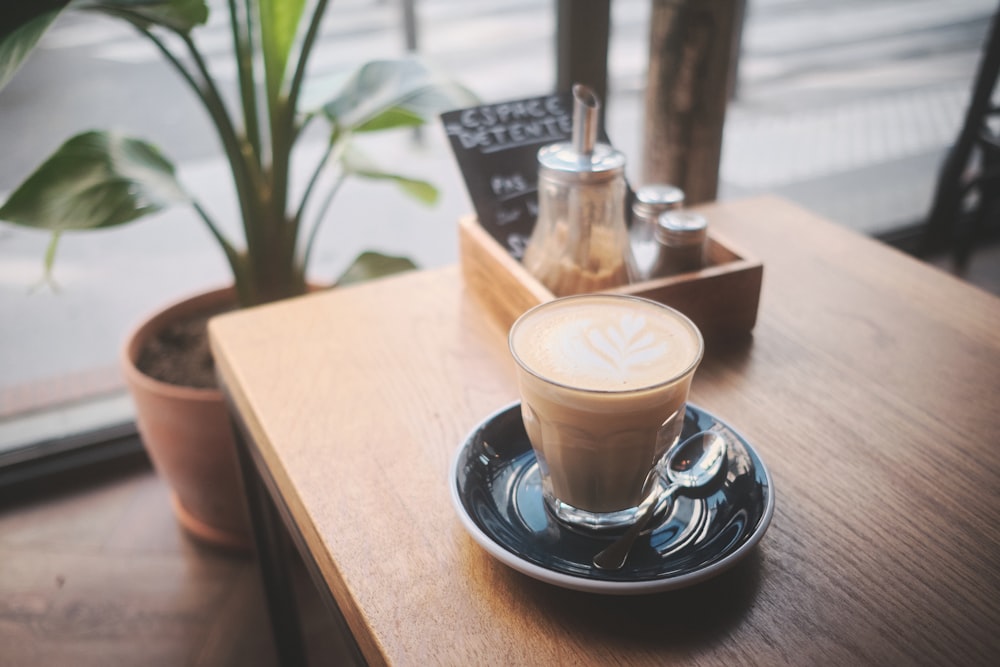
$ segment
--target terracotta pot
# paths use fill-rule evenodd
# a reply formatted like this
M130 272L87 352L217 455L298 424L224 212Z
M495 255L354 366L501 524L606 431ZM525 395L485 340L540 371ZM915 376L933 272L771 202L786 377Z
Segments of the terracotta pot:
M170 321L190 315L222 308L235 302L235 291L230 288L205 293L167 307L140 324L126 340L121 360L126 382L135 403L137 426L144 445L156 470L170 488L175 516L182 527L191 535L210 544L236 550L249 550L251 543L249 524L239 473L230 418L221 391L186 387L165 383L144 374L136 368L136 360L145 342Z

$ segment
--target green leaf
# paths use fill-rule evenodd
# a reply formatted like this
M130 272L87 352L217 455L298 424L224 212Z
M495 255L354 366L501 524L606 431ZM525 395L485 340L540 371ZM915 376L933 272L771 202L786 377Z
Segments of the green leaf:
M430 206L436 204L439 198L439 191L434 185L427 181L412 178L401 175L381 172L366 172L357 174L370 179L381 179L394 181L402 190L405 193L424 204Z
M189 32L196 26L203 25L207 22L209 10L205 0L76 0L72 3L74 8L94 10L114 15L123 12L147 25L159 25L183 33Z
M340 132L354 132L375 122L384 114L396 114L403 112L426 119L443 111L476 103L476 98L465 88L435 72L424 63L414 57L396 60L382 60L366 63L348 79L336 96L323 105L323 112Z
M289 56L296 37L305 4L305 0L259 0L259 7L264 64L268 98L273 108L279 96L288 65Z
M429 182L399 174L384 171L379 168L353 146L348 146L340 160L341 166L347 174L374 180L387 180L395 182L406 194L427 205L432 205L437 202L439 195L437 188Z
M393 107L355 128L354 131L358 133L367 132L372 132L401 127L414 127L423 125L426 122L423 116L412 111L398 107Z
M62 9L55 9L33 17L23 24L0 37L0 90L6 85L27 58L41 37L60 13Z
M98 11L111 14L127 13L145 24L161 25L181 32L187 32L196 26L206 24L208 16L208 7L204 0L48 0L33 8L28 2L4 10L5 23L14 27L0 30L0 90L6 85L27 58L41 37L65 8Z
M154 146L139 140L103 132L91 131L71 138L17 188L0 210L0 218L19 225L54 231L93 229L123 224L158 211L171 204L189 202L190 198L175 179L173 167Z
M409 259L404 257L391 256L371 251L367 251L360 254L337 281L337 286L342 286L374 279L417 268L415 264Z

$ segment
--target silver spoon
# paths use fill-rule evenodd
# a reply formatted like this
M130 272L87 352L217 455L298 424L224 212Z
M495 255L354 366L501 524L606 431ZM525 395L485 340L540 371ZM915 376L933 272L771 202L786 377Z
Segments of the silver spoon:
M596 568L604 570L616 570L623 567L635 541L661 504L681 488L694 489L704 486L714 479L722 468L726 458L726 441L720 434L710 431L704 431L691 436L677 446L668 454L667 465L667 475L672 483L657 500L652 502L622 536L594 557L593 564Z

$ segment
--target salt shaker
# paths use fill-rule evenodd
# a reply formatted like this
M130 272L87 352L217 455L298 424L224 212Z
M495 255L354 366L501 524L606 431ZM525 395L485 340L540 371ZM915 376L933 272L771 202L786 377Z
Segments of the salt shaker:
M700 214L684 210L675 210L663 213L659 216L654 233L658 248L657 258L650 273L650 277L660 277L700 270L705 264L705 248L707 236L707 220Z
M685 195L682 189L668 184L649 184L641 187L636 191L632 209L632 222L630 230L631 241L637 272L641 279L649 278L659 253L659 243L656 239L655 233L660 215L665 212L683 207Z
M557 296L597 291L626 284L636 275L625 219L625 155L608 145L596 142L600 103L591 88L578 84L573 87L574 103L572 141L549 145L539 149L539 209L537 221L523 258L524 267Z

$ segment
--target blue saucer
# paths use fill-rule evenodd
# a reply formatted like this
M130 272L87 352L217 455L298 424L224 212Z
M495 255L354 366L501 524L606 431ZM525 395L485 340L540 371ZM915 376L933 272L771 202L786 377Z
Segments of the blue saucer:
M537 463L523 426L519 403L514 403L485 418L470 434L454 456L450 486L453 503L468 533L490 554L512 568L534 578L566 588L605 594L643 594L677 589L713 577L739 561L761 539L771 519L774 507L774 494L770 474L748 441L710 413L688 403L681 440L702 430L717 430L728 438L727 471L724 478L697 497L677 494L668 512L657 521L650 535L637 541L623 569L606 572L593 567L592 557L609 544L613 537L579 533L562 525L545 509Z

